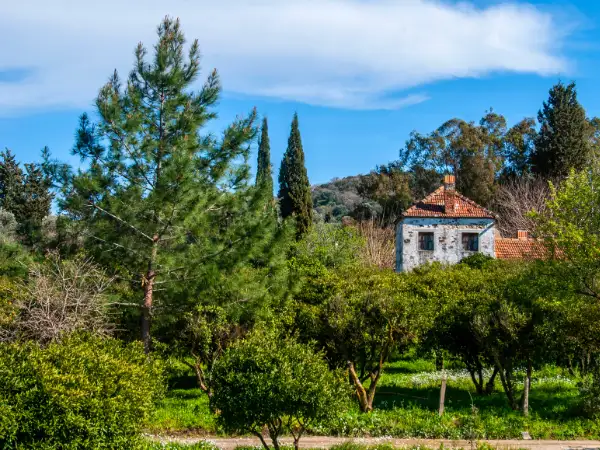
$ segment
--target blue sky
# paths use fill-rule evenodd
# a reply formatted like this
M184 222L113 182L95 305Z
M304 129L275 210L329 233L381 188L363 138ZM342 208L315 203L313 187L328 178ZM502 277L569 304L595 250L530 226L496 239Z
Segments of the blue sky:
M67 0L0 3L0 148L10 147L22 161L38 160L41 147L48 145L56 157L75 162L69 155L79 115L84 111L93 112L93 97L114 68L125 74L131 66L133 48L140 39L150 47L154 42L154 28L165 14L179 16L188 38L199 38L206 70L216 67L222 75L224 90L214 130L222 129L231 119L255 107L269 118L273 162L277 169L284 150L293 113L298 111L310 182L320 183L336 177L368 172L376 165L393 160L413 129L426 133L453 116L476 121L489 107L506 116L510 123L537 113L551 85L559 79L577 81L580 100L590 116L600 115L600 6L594 1L517 1L341 0L231 0L221 2L133 0L125 4L111 0L84 5Z

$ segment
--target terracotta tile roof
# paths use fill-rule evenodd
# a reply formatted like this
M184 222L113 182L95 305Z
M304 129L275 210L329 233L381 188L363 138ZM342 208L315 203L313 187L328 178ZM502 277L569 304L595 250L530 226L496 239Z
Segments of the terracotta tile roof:
M495 214L459 193L453 189L448 189L443 185L425 198L411 207L403 213L403 217L428 217L451 218L460 218L464 217L471 218L486 218L495 219ZM453 208L449 211L446 206L453 203Z
M499 259L516 259L523 260L546 259L551 255L542 241L534 239L501 238L495 240L495 256Z

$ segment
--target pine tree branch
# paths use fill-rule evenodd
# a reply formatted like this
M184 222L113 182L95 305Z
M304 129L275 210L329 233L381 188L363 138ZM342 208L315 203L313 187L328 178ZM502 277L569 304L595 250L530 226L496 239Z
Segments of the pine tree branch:
M130 228L138 234L152 242L154 242L154 239L143 232L131 224L117 216L90 202L89 206L94 208L114 219Z
M132 253L134 253L144 259L148 259L148 257L141 254L137 251L128 247L122 245L114 242L109 242L104 239L100 238L100 237L89 234L88 236L98 241L114 246L114 247L122 249Z

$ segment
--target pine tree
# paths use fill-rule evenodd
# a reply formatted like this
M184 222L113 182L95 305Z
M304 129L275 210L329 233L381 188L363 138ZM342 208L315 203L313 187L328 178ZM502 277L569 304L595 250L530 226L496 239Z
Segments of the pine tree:
M281 215L284 219L291 216L295 217L298 238L302 237L312 225L312 205L311 190L305 164L305 160L299 128L298 117L297 112L294 116L291 127L291 131L286 151L284 155L279 174L279 194Z
M265 116L262 125L258 151L257 165L256 186L263 191L264 194L270 199L272 199L273 193L273 188L272 167L270 157L270 142L268 132L268 124L267 119Z
M43 219L49 215L53 196L50 191L50 180L44 175L41 165L31 163L25 165L25 175L22 194L22 203L17 220L19 223L19 232L25 238L28 245L33 245L39 238Z
M572 168L578 170L586 167L590 154L590 130L585 111L578 101L575 83L565 85L560 82L550 89L548 101L543 103L543 107L538 114L540 129L535 141L535 148L532 154L531 161L533 172L546 178L560 178L566 176Z
M0 208L11 213L17 218L20 214L20 209L22 205L22 198L24 177L23 172L11 151L8 149L0 153Z
M153 57L147 62L147 51L141 43L135 51L136 63L124 88L116 72L101 90L96 102L100 121L94 125L85 114L81 119L73 152L88 162L86 170L75 174L63 187L60 207L85 229L86 247L101 263L113 268L118 275L128 280L140 299L142 318L142 338L146 352L150 350L151 319L155 310L155 301L161 302L161 321L170 310L173 323L183 316L185 303L202 297L201 289L231 268L239 267L240 261L254 257L256 253L269 246L265 223L272 215L265 212L250 182L248 164L238 162L247 160L250 144L255 136L255 111L231 124L219 140L209 133L201 133L216 115L214 110L221 88L216 70L212 72L200 91L191 91L199 73L199 47L195 40L184 55L185 39L178 20L165 19L158 28L158 38ZM180 329L179 325L171 324L170 330Z

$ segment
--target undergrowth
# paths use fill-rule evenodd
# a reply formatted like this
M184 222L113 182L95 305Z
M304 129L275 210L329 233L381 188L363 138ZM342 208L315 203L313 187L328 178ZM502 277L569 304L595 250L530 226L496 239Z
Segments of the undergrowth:
M347 436L351 437L378 436L459 439L520 439L522 431L527 431L535 439L600 439L600 422L587 419L581 415L577 384L579 380L569 377L562 369L550 366L534 372L530 397L530 417L525 417L518 411L514 411L509 408L499 382L491 396L476 396L468 372L456 366L446 372L448 379L445 413L442 417L438 417L440 373L435 371L434 363L424 360L401 360L387 365L379 386L375 402L375 410L368 414L361 413L356 407L330 423L313 426L308 432L318 435ZM180 379L162 403L151 427L151 432L194 432L224 434L216 426L214 417L209 408L207 396L198 389L188 386ZM523 379L524 373L517 372L517 380ZM193 387L193 378L189 382Z

